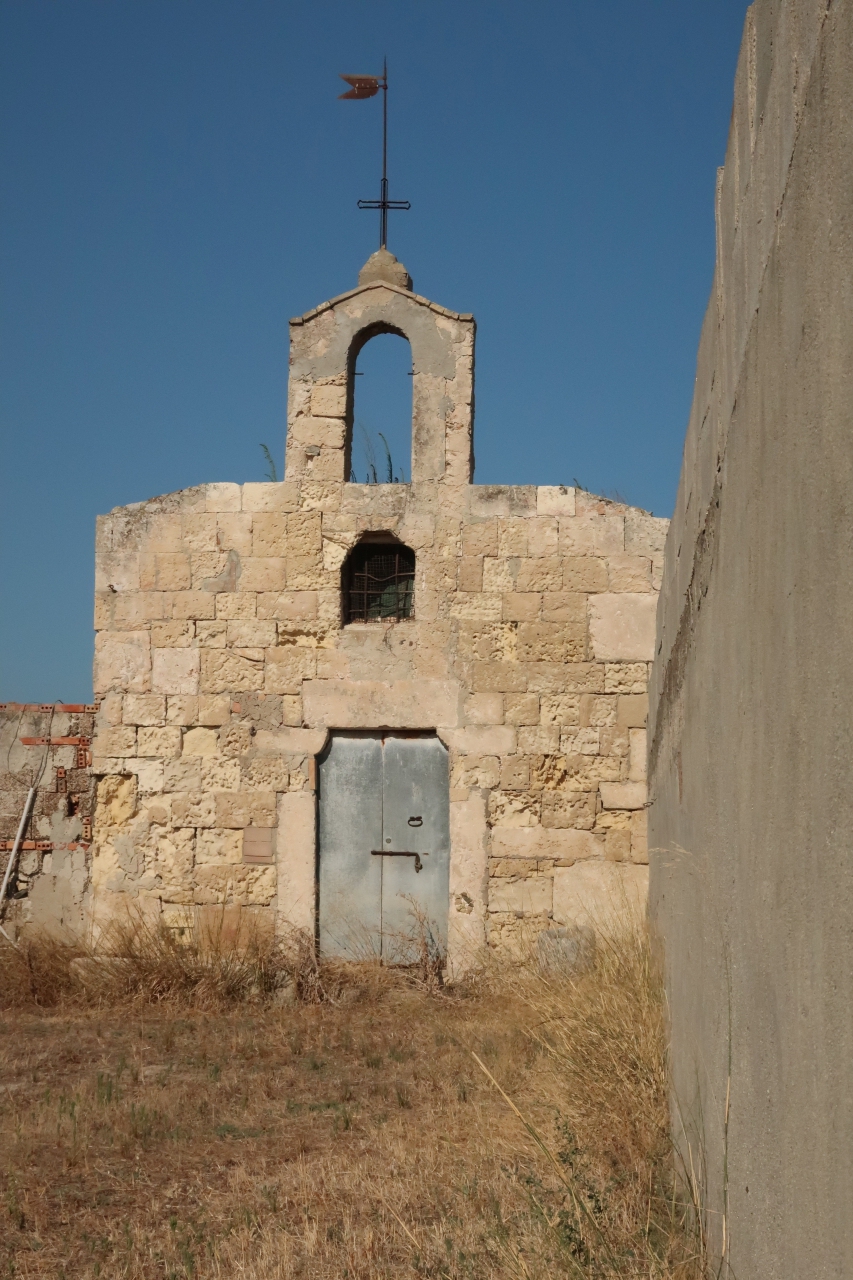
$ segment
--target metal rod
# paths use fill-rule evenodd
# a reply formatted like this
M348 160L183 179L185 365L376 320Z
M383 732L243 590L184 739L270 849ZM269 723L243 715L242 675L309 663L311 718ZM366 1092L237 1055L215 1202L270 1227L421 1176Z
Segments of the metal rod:
M383 96L383 163L380 205L380 249L385 248L387 243L388 184L387 177L387 114L388 92L387 69L387 57L383 61L383 78L382 82Z
M5 903L6 893L10 879L16 863L20 847L30 814L37 788L32 786L28 793L13 847L11 851L0 890L0 915Z

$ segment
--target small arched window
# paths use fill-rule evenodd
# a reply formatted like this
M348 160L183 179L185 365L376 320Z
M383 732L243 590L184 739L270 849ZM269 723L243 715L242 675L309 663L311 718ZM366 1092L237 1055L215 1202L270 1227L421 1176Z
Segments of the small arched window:
M382 541L362 541L354 547L344 564L342 572L343 614L345 623L362 622L399 621L414 616L414 604L415 552L395 539L388 538Z

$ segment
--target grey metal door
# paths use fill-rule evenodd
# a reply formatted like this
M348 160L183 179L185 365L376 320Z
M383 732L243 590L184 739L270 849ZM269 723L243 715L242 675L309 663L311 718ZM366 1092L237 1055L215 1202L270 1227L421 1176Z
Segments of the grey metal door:
M319 898L321 951L327 955L354 959L377 955L398 963L413 960L425 940L430 949L445 951L449 889L449 784L447 751L436 736L334 735L319 770Z

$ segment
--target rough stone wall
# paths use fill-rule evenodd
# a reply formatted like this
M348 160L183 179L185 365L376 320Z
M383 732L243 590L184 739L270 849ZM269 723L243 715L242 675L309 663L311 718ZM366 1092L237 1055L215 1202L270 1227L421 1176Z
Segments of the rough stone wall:
M95 686L101 699L94 765L99 781L92 874L96 917L130 902L183 927L200 907L233 902L310 930L314 927L316 853L315 762L331 728L428 728L438 731L451 755L451 950L516 941L521 929L577 917L582 899L616 882L632 884L645 874L645 715L658 576L667 521L566 488L472 486L473 323L398 288L372 283L293 322L287 476L281 484L210 485L110 513L98 523ZM344 483L354 344L385 326L411 341L416 375L412 484L368 486ZM341 568L348 551L365 532L390 532L416 551L415 617L401 622L342 625ZM274 856L270 866L244 860L245 828L274 829Z
M667 542L650 713L651 904L664 936L672 1030L676 1133L693 1146L693 1167L704 1174L709 1231L722 1248L724 1219L732 1275L841 1277L853 1274L853 1101L848 1080L853 1053L851 920L853 913L853 793L849 780L853 741L849 640L853 632L853 451L853 8L847 0L760 0L748 12L737 76L728 152L717 191L717 266L699 351L696 385L677 504Z
M37 793L5 902L0 908L3 926L12 938L25 925L76 934L83 933L89 902L90 877L89 870L94 804L94 780L89 761L96 707L0 703L0 881L4 875L30 787L36 784ZM28 739L52 739L45 744Z

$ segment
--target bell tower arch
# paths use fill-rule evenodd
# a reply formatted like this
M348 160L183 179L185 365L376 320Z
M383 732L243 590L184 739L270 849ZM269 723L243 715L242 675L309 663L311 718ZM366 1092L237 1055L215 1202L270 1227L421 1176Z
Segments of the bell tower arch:
M384 248L373 254L360 273L358 287L290 321L290 365L285 480L311 479L330 482L347 482L350 472L356 356L367 341L380 333L395 333L409 340L413 367L411 483L435 482L450 486L470 485L473 477L474 352L475 322L472 315L454 313L414 293L406 267Z

